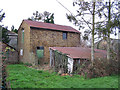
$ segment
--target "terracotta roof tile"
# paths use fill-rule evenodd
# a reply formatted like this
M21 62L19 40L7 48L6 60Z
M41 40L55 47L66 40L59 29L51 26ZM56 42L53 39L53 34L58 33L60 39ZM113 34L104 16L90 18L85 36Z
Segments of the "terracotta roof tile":
M68 56L72 58L76 58L89 59L91 58L91 48L77 47L50 47L50 49L55 50L57 50L63 53L68 55ZM95 49L95 56L94 54L95 58L105 58L106 56L106 51L104 50Z
M69 26L66 26L54 24L41 22L34 21L28 20L22 20L25 22L29 25L31 26L29 27L41 28L54 30L63 31L72 32L81 33L79 31Z

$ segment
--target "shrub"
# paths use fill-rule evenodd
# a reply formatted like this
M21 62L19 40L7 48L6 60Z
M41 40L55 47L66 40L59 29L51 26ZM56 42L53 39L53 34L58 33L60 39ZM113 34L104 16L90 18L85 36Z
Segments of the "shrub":
M105 59L98 59L94 60L94 62L93 66L92 66L90 61L85 62L81 65L80 66L78 70L78 74L79 74L85 77L86 79L86 77L89 78L101 77L106 76L117 74L118 74L118 66L119 68L118 63L118 59L114 57L113 59L112 57L110 61L108 61Z

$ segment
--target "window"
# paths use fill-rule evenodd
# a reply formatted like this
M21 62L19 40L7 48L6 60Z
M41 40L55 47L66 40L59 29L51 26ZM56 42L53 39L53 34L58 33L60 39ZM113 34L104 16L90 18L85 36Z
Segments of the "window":
M20 55L23 56L23 49L20 49Z
M38 47L37 46L36 54L37 52L37 57L40 58L42 58L44 55L44 47L42 46Z
M24 43L24 29L22 29L22 43Z
M63 32L63 40L67 39L67 33L65 32Z

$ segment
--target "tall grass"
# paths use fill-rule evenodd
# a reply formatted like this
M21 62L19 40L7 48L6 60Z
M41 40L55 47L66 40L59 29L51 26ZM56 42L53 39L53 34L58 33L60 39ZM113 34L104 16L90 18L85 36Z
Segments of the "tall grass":
M73 77L69 76L60 76L56 73L55 72L51 73L50 73L47 71L37 70L30 68L27 67L23 65L15 64L17 65L8 65L7 67L7 71L9 76L7 77L7 81L10 81L11 87L14 88L118 88L118 77L117 75L113 76L110 76L98 78L89 79L85 79L82 77L78 75L72 76Z

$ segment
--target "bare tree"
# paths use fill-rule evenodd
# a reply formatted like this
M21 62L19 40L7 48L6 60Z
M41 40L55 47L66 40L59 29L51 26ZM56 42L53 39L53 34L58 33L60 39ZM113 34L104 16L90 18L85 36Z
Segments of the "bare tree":
M72 15L74 14L68 15L67 13L67 17L71 23L72 21L77 27L78 25L80 30L85 30L84 33L85 33L83 38L86 39L88 39L89 34L93 35L92 36L92 37L91 41L92 39L91 48L91 58L92 64L93 66L94 56L94 46L95 36L97 33L96 34L96 29L95 25L97 25L99 23L103 22L102 20L101 22L99 21L96 22L95 19L96 17L101 18L101 16L100 12L102 12L104 8L105 7L101 7L102 4L99 2L93 2L95 1L91 2L88 2L77 0L73 2L73 6L74 6L78 5L79 7L79 9L77 11L77 15Z

